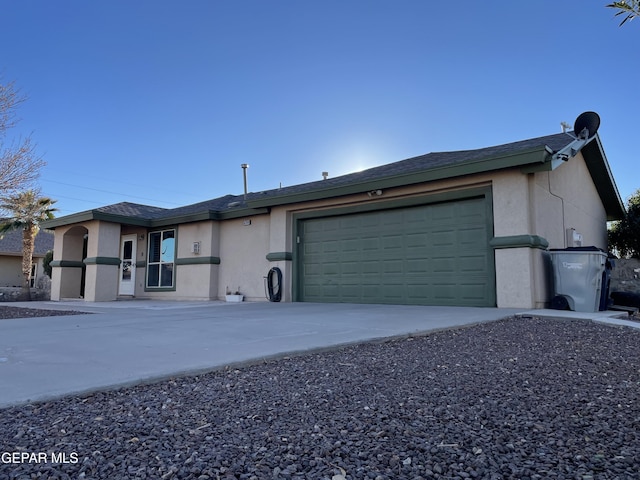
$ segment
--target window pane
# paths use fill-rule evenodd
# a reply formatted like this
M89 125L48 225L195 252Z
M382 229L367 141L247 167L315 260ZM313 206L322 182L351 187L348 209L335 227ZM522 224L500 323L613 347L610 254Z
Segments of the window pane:
M148 265L148 286L151 287L155 287L159 286L159 268L160 268L159 264L154 264L152 265Z
M123 249L123 259L131 259L132 257L132 250L133 242L129 240L128 240L124 242Z
M162 243L161 262L173 263L174 259L175 241L173 237L163 239Z
M124 281L131 281L132 273L132 262L130 261L124 261L123 260L121 270L122 268L122 275L121 279Z
M173 286L173 264L161 264L161 287L169 287Z
M160 262L160 254L161 232L150 233L149 240L149 262Z

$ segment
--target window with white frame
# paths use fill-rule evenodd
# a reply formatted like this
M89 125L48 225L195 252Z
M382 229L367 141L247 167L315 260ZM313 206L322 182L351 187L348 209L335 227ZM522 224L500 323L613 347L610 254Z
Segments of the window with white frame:
M175 244L175 229L153 232L149 234L148 258L147 267L147 287L152 288L170 288L174 286Z

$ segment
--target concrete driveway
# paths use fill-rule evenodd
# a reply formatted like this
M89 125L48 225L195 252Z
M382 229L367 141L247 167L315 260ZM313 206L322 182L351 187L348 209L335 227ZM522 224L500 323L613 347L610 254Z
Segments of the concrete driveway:
M147 381L215 369L225 365L346 344L414 334L496 320L523 311L514 309L377 305L286 303L166 302L141 300L103 303L67 302L32 302L13 306L94 312L84 315L0 320L0 407Z
M509 309L330 304L286 303L165 302L142 300L104 303L69 302L33 302L11 306L87 311L92 314L21 319L0 320L0 407L61 396L209 370L233 363L253 361L289 353L332 347L337 345L419 333L494 320L508 316L517 311Z

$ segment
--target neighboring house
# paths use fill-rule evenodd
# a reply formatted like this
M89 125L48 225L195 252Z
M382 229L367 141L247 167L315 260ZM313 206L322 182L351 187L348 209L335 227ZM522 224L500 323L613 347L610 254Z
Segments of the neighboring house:
M0 287L21 287L23 279L22 271L23 241L23 230L15 230L6 233L0 237ZM54 234L40 229L35 241L35 249L33 255L33 263L31 281L31 286L34 287L37 283L37 279L44 275L43 265L43 258L48 251L53 250L54 242Z
M563 133L503 145L468 151L432 153L338 177L246 195L230 195L172 210L123 202L55 219L44 224L55 231L52 300L83 297L90 301L110 301L122 296L162 299L224 299L225 291L238 289L250 300L265 300L264 278L273 266L283 272L282 301L488 306L529 308L546 306L552 297L548 248L567 247L567 232L580 232L584 244L607 249L606 221L620 218L625 211L597 134L576 156L566 161L554 159L552 154L573 141L573 136Z

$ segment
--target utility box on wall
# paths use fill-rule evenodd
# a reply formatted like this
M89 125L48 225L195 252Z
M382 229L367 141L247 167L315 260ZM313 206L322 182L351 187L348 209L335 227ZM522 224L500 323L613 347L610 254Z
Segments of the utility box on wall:
M583 247L583 238L582 234L578 233L574 228L568 228L566 231L566 244L567 248L578 247Z

